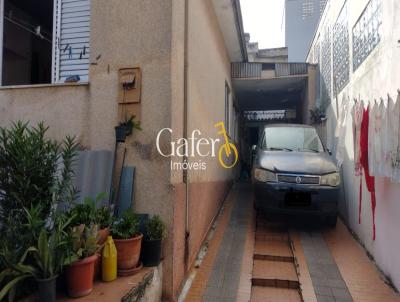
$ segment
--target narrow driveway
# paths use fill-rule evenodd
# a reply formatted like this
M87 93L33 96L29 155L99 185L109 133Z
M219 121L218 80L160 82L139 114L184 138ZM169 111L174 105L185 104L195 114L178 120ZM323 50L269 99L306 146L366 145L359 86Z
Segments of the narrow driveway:
M210 302L253 301L273 302L322 301L356 301L381 302L400 301L400 296L386 283L376 267L370 260L363 249L351 235L340 220L336 229L329 229L316 222L295 221L277 217L267 218L254 212L251 185L247 183L236 183L232 189L217 220L213 236L208 245L208 251L200 266L194 270L195 277L184 299L189 302L202 301Z

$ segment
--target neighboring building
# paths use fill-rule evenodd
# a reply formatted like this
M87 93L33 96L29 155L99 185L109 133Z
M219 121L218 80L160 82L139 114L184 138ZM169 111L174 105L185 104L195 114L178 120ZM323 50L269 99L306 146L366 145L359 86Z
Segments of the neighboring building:
M4 14L0 18L0 61L3 79L0 89L0 126L6 126L19 119L28 120L33 124L43 120L49 127L49 136L59 140L67 134L76 135L86 149L93 150L103 149L113 151L115 144L114 128L122 119L121 112L133 112L140 119L143 131L137 131L127 140L125 165L135 166L135 185L134 210L139 213L159 214L168 226L168 235L163 247L163 301L175 300L186 276L192 267L198 251L216 215L235 174L235 170L222 168L217 159L209 157L189 157L188 162L207 162L207 170L200 171L171 170L171 159L159 155L156 146L156 136L162 128L170 128L174 131L160 140L161 149L167 152L171 142L190 136L193 130L198 129L202 132L201 137L219 137L214 123L225 121L231 139L237 142L239 120L231 76L231 62L241 62L247 59L239 0L206 0L202 1L164 0L145 1L141 0L53 0L38 0L33 4L27 0L0 0L0 8L4 7ZM132 102L126 102L124 90L128 86L133 89ZM122 75L121 69L138 67L133 74ZM80 81L65 84L66 78L76 79ZM171 157L174 162L182 162L182 157Z
M308 53L307 63L320 63L320 82L322 105L327 111L327 120L324 129L327 147L336 152L338 137L335 131L338 118L345 114L340 110L343 101L350 102L349 107L352 108L355 99L373 102L382 98L386 107L388 95L396 102L400 80L399 66L400 58L399 38L400 34L400 21L397 17L400 13L400 4L398 0L329 0ZM363 176L361 219L361 224L358 219L359 211L360 176L355 176L354 161L353 128L351 115L349 110L345 123L347 127L344 139L344 161L342 166L343 186L343 198L340 203L340 212L345 222L381 269L398 290L400 287L400 258L398 252L400 247L398 230L400 229L400 184L383 177L375 177L376 207L376 241L373 240L371 197L368 191Z
M288 48L288 52L289 62L304 62L309 48L322 13L325 7L327 0L285 0L285 33L286 45Z
M288 51L287 47L278 48L264 49L259 49L258 42L250 42L250 34L245 33L245 37L248 57L248 62L252 62L275 63L281 63L288 62Z

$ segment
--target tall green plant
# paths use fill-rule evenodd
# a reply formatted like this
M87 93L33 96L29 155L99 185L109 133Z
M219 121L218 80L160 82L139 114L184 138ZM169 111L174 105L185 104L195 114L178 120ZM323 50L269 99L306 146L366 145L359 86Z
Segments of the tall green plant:
M48 231L54 227L60 203L70 205L76 194L73 184L73 167L78 149L78 144L74 137L67 136L61 143L46 137L48 129L42 122L32 128L28 123L19 121L14 123L8 128L0 127L0 255L0 267L3 268L0 280L0 289L8 288L9 296L13 298L17 284L33 273L26 265L25 260L30 266L34 261L34 255L25 251L35 245L41 233L41 229L46 225Z
M11 219L11 215L6 221L7 228L5 228L1 238L0 255L1 270L0 273L0 302L8 294L8 301L14 301L17 292L16 289L18 284L19 284L31 276L31 272L30 268L25 266L25 262L27 257L31 234L28 234L24 225L22 222L17 220L22 218L18 215L16 219Z
M50 227L44 228L44 221L40 222L35 216L36 210L31 210L25 209L28 223L24 225L24 229L28 235L35 239L33 245L24 250L9 241L0 248L0 259L5 266L0 272L0 284L2 284L0 291L0 302L7 294L10 302L14 299L17 285L26 279L32 277L39 279L44 279L53 277L59 274L64 266L69 264L78 259L74 254L70 253L71 247L69 239L69 227L73 217L67 218L64 214L59 213L54 217L54 221ZM35 237L40 226L39 236Z
M34 258L33 268L34 267L33 276L37 279L43 279L50 278L59 274L62 270L64 266L69 264L78 259L69 253L70 248L68 239L69 237L68 230L73 217L68 218L61 214L56 216L56 220L54 226L51 230L42 229L37 240L37 244L29 248L29 250L32 254Z
M41 217L46 217L50 214L51 210L55 210L60 203L72 201L76 192L72 184L73 166L77 153L78 145L75 138L67 136L61 143L46 137L48 129L42 122L33 128L26 123L19 121L12 124L10 128L0 128L0 197L1 201L0 212L0 228L14 209L13 215L22 216L22 209L41 204Z

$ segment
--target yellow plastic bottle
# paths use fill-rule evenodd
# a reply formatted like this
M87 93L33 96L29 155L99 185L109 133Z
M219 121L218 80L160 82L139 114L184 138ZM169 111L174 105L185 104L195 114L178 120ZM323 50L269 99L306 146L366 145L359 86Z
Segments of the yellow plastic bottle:
M102 256L102 280L107 282L115 280L117 277L117 252L112 236L108 236L103 249Z

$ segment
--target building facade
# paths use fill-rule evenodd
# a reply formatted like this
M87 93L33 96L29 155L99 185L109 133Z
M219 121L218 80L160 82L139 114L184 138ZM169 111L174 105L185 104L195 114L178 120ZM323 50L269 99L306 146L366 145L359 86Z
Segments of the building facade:
M327 0L285 0L285 33L286 47L288 47L288 56L289 62L304 62L309 48L322 13L325 7Z
M246 46L247 50L248 62L269 63L283 63L288 62L288 51L287 47L278 48L264 49L259 49L258 42L250 42L250 34L246 33L245 34Z
M245 61L246 55L239 1L221 0L192 1L182 0L129 1L113 0L64 0L40 1L33 6L26 1L1 0L0 31L5 45L0 45L3 81L0 90L0 124L4 127L17 120L29 121L33 124L43 120L49 127L49 135L58 140L68 134L75 135L86 150L114 150L115 140L114 128L121 121L121 108L128 108L141 121L142 131L136 131L125 143L126 153L125 164L136 167L134 209L138 213L159 214L168 226L168 235L163 248L163 296L166 301L176 299L186 275L190 271L197 253L235 175L234 169L224 169L215 158L198 155L186 158L188 163L204 161L207 166L205 170L193 170L173 169L171 163L184 161L180 156L164 157L157 150L156 138L161 129L170 128L172 132L159 138L160 149L164 152L170 150L171 142L188 137L196 130L202 131L200 137L213 138L219 137L214 123L224 121L233 142L237 136L238 119L231 79L231 62ZM130 107L125 107L124 86L129 82L140 90ZM135 68L135 74L124 78L121 72L127 68Z
M338 151L338 141L344 142L341 150L343 158L342 170L343 190L340 205L340 212L344 220L379 267L397 289L400 289L400 259L397 255L399 247L398 236L400 208L399 198L400 194L400 184L387 177L375 177L375 189L376 205L375 214L376 238L373 240L373 213L371 207L371 195L366 187L365 180L355 173L355 165L353 123L352 115L350 111L354 104L354 100L363 101L366 105L381 101L386 108L389 98L396 102L400 80L398 71L400 56L399 40L400 32L400 21L395 17L400 11L400 3L395 0L354 0L340 1L332 0L328 2L315 36L308 53L307 62L318 63L320 70L321 108L327 112L327 120L324 126L327 146L333 150L333 155ZM344 136L340 136L336 129L339 118L343 120ZM359 206L360 196L362 201L361 210ZM360 190L360 180L362 185Z

